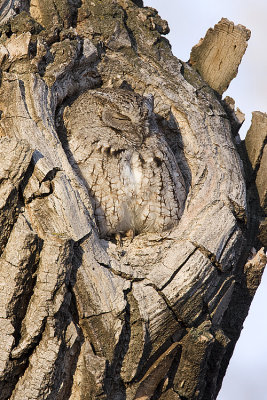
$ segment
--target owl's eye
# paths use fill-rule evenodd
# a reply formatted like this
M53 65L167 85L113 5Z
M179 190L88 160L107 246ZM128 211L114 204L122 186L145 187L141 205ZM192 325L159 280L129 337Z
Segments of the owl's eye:
M123 121L131 121L131 119L125 115L120 114L120 113L115 112L113 113L114 112L110 113L112 117L112 118Z
M125 129L127 130L132 126L132 122L130 118L127 116L115 111L116 110L107 109L107 108L103 110L102 115L102 119L105 124L116 129L124 131Z
M131 119L127 116L112 110L108 109L104 109L102 115L102 117L103 121L108 122L114 121L114 120L119 122L120 121L124 121L131 122Z

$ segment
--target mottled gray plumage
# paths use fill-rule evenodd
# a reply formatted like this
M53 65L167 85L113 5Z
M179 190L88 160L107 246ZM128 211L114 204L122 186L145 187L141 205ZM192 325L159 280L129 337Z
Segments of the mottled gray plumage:
M83 94L69 107L64 111L64 119L68 137L69 148L82 176L86 180L92 196L96 219L100 233L103 237L132 230L136 233L147 232L160 232L171 228L178 223L182 213L186 194L182 175L174 156L163 135L158 128L153 111L153 98L140 96L131 91L119 89L89 91Z

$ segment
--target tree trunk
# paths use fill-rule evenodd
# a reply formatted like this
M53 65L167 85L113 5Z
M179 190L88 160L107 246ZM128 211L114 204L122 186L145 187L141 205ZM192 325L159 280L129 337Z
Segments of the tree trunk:
M143 7L142 1L120 0L49 0L13 1L0 1L1 18L0 59L1 64L0 123L1 258L0 323L0 400L64 399L75 400L215 399L266 263L264 248L267 244L266 210L267 198L266 168L267 160L267 114L256 112L245 143L240 141L238 130L242 123L231 100L222 100L221 95L237 72L249 35L246 28L223 19L192 51L190 64L173 57L169 43L162 35L168 33L168 24L158 16L156 9ZM138 174L131 170L128 175L140 177L140 192L131 195L120 175L116 176L117 160L123 161L123 154L138 158ZM129 201L125 206L130 214L130 204L145 204L150 213L143 220L141 211L126 228L122 228L122 194L115 203L113 184L117 193L125 193ZM155 187L159 187L157 200L152 200ZM212 54L208 47L226 50ZM98 213L98 203L104 215ZM110 212L109 201L114 203Z

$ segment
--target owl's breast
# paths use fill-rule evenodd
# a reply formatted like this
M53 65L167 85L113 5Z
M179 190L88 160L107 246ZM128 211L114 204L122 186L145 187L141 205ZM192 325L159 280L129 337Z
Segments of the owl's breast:
M135 205L130 203L135 201L135 199L139 192L141 187L143 175L143 171L140 159L138 152L135 151L131 152L126 152L126 156L120 161L121 165L121 177L125 192L126 196L130 195L129 200L129 206L133 207Z

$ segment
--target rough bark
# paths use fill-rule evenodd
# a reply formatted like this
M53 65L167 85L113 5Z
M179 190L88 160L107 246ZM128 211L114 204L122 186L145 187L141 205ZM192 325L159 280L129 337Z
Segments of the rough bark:
M26 400L53 399L76 400L215 399L266 263L264 248L267 244L266 229L266 114L255 113L245 147L238 134L240 119L228 102L221 99L217 86L210 87L193 67L173 57L168 41L162 35L168 33L168 26L152 8L144 8L141 1L121 0L96 0L10 1L0 1L2 9L0 47L1 76L0 103L1 114L0 127L1 259L0 278L0 399ZM85 92L96 88L133 91L142 96L154 95L154 117L177 161L185 183L186 197L183 213L177 226L163 232L141 232L132 239L124 238L122 247L110 237L100 238L94 214L90 189L70 151L64 120L64 109L70 106ZM81 149L86 148L86 135L82 135L72 144ZM235 71L239 61L234 57L228 59Z

